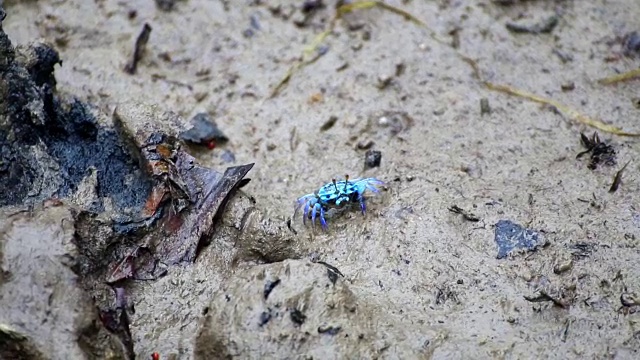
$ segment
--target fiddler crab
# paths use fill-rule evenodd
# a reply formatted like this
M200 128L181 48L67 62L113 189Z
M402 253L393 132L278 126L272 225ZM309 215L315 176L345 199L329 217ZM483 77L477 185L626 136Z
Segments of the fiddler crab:
M365 215L366 207L364 193L368 190L374 193L380 193L376 186L384 185L384 182L374 178L355 179L350 181L347 174L344 181L337 181L334 178L331 183L327 183L314 193L307 194L297 199L294 212L294 218L299 210L304 206L303 219L303 223L306 224L306 220L310 218L314 227L316 218L319 214L319 219L321 223L323 232L328 229L327 223L325 217L325 213L333 208L340 208L357 203L359 203L363 216Z

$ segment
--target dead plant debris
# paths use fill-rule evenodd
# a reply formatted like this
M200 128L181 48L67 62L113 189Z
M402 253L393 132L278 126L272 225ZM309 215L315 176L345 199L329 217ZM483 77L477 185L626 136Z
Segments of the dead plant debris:
M577 260L587 258L596 250L597 244L593 243L583 242L578 242L569 246L571 253L572 257Z
M303 324L304 323L306 319L306 315L303 314L299 309L295 308L290 310L290 314L291 320L298 326Z
M134 359L134 344L130 328L130 321L129 312L133 310L127 303L126 295L123 288L114 288L115 298L115 308L105 309L100 309L99 314L100 320L107 330L115 335L119 338L123 345L129 359Z
M145 48L150 36L152 30L151 26L147 23L145 23L141 32L138 36L135 43L133 55L131 61L125 66L124 71L127 73L132 75L136 73L138 63L142 58Z
M465 220L473 222L477 222L480 221L480 218L476 216L476 215L461 208L456 205L454 205L448 208L450 212L462 215Z
M319 334L337 335L340 332L341 328L340 326L333 326L321 325L323 326L319 326L317 330Z
M270 280L265 283L263 295L264 295L264 299L266 300L275 287L281 283L281 280L279 279L275 279L277 280L271 281Z
M328 120L321 126L320 130L322 131L326 131L332 128L336 123L338 119L338 117L334 115L331 115Z
M315 261L319 264L323 265L329 269L327 270L329 270L341 276L342 277L344 277L344 274L336 267L323 261Z
M639 69L636 69L626 72L601 79L597 82L604 85L610 85L639 78L640 78L640 67Z
M527 25L510 22L506 23L506 28L510 31L514 33L522 33L539 34L543 34L552 32L554 28L558 25L560 17L555 14L551 16L538 23L530 25Z
M630 159L616 174L614 178L613 182L609 190L610 194L616 192L619 187L621 183L623 173L631 161Z
M507 85L497 84L485 80L482 76L479 66L476 61L468 57L458 53L462 60L469 64L472 68L475 76L487 89L519 97L531 101L550 106L566 116L573 121L589 126L602 131L620 136L636 137L640 137L640 133L633 133L627 132L617 127L587 116L574 109L564 105L552 99L547 99Z
M539 290L536 294L529 296L524 296L525 300L532 302L545 302L550 301L554 303L554 305L558 306L562 308L569 308L569 303L564 299L559 296L549 294L546 290Z
M609 166L612 166L616 164L616 151L612 146L601 140L596 131L590 138L581 132L581 143L588 149L576 155L577 160L586 154L591 152L590 162L588 166L589 169L594 170L602 163Z

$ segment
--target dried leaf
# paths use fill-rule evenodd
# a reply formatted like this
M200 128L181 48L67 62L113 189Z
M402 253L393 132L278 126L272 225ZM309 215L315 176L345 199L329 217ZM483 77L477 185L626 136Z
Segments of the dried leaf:
M191 262L195 260L201 239L212 232L216 215L223 210L231 193L241 185L245 176L254 164L244 165L228 168L223 175L212 169L197 165L194 158L183 151L177 154L176 167L185 184L193 203L188 209L177 215L181 219L175 233L163 234L156 232L149 235L155 238L148 240L156 244L154 253L156 258L166 264L172 265L182 262Z

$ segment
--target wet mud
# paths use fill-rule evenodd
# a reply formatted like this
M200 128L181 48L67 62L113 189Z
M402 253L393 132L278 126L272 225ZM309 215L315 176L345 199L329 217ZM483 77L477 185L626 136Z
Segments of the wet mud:
M63 0L2 2L0 41L0 347L0 359L138 359L353 358L390 359L599 358L636 359L640 351L640 216L637 137L616 136L564 115L562 110L491 90L478 81L476 69L490 81L535 93L632 132L638 132L637 79L606 86L596 80L638 67L639 2L633 1L387 1L403 13L382 6L346 12L335 22L338 5L350 2L320 1L233 2L196 0L137 2ZM367 192L366 215L358 205L326 213L327 232L292 212L297 198L346 177L384 180L379 195ZM335 26L312 52L304 51L328 26Z

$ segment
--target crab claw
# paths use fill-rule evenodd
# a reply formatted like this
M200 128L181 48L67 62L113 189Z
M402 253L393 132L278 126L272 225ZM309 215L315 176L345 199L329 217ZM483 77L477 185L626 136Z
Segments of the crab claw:
M371 191L374 193L379 193L379 189L375 186L381 186L385 183L380 180L373 178L367 178L367 179L360 180L364 182L365 186L366 189Z
M366 214L366 205L364 195L364 193L368 190L376 194L379 193L379 189L376 186L384 185L384 182L375 178L367 178L363 179L359 179L354 181L357 188L358 195L358 199L361 209L363 216Z
M375 186L380 186L385 184L380 180L373 178L366 178L364 179L359 179L354 181L354 183L357 189L358 195L362 196L366 190L368 190L374 193L379 193L379 189Z

